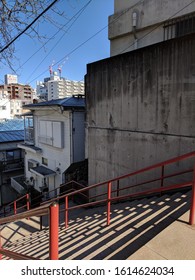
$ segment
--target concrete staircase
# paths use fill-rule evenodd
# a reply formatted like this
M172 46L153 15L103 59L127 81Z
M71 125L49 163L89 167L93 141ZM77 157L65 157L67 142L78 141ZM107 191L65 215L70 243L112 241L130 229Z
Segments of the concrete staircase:
M62 260L101 260L152 259L156 260L169 259L183 259L187 260L191 259L195 259L195 227L188 225L191 191L184 193L167 194L162 196L151 197L133 201L128 201L112 205L111 223L109 227L106 224L106 207L99 207L88 209L76 210L70 213L69 227L65 230L62 213L60 219L61 221L59 231L59 258ZM45 226L41 232L39 229L39 218L34 217L29 220L25 219L19 222L9 224L2 229L2 239L5 249L12 250L18 253L26 254L35 258L42 259L49 259L49 235L47 223L47 218L44 222Z

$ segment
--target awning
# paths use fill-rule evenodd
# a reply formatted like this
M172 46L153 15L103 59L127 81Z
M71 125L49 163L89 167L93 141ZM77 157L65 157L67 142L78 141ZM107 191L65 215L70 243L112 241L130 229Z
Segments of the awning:
M34 167L30 169L31 172L43 178L55 176L56 174L56 172L46 167L41 165L41 166Z

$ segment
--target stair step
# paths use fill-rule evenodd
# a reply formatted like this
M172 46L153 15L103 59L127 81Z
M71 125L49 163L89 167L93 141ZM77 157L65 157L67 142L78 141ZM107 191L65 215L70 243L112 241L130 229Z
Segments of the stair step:
M78 211L70 211L69 227L65 230L63 219L59 229L59 255L60 259L126 259L150 240L159 234L163 230L189 209L189 204L191 192L190 191L185 194L180 193L170 194L165 194L160 196L145 198L135 201L125 201L121 203L116 203L111 205L111 222L110 226L106 226L106 207L97 207L81 210L78 218ZM5 249L9 249L19 253L26 254L36 258L49 259L48 244L49 237L48 226L43 229L45 230L33 232L27 236L17 236L18 240L9 241L5 245ZM12 233L17 230L17 226L21 229L29 220L24 220L20 225L9 225L9 229ZM35 218L35 228L38 227L38 220ZM29 230L34 229L30 225ZM8 238L11 238L11 233Z

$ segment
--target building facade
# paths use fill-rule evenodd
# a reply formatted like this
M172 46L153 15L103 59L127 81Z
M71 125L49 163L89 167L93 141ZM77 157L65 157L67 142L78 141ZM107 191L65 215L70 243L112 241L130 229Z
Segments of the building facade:
M19 176L24 173L24 153L21 149L16 146L24 141L24 126L22 120L15 119L15 120L0 121L0 206L14 200L17 196L17 192L13 191L11 187L11 176Z
M5 111L1 113L4 115L3 119L8 119L16 117L19 117L25 112L22 107L27 104L31 104L33 100L34 90L31 86L15 83L12 81L17 82L16 76L14 75L7 75L9 74L5 75L5 82L7 82L3 85L0 85L0 100L1 104L6 104L4 105L0 105L4 107L1 109Z
M195 5L194 1L188 0L163 0L159 1L153 0L145 0L141 1L133 0L114 0L114 14L109 17L109 28L110 52L111 56L119 54L166 40L179 37L191 33L195 31Z
M11 118L10 114L11 110L11 103L9 99L4 99L6 98L1 99L0 97L0 121L2 120L9 119Z
M24 182L26 185L34 187L38 192L51 191L55 191L63 183L66 169L74 162L85 160L85 101L83 96L72 96L72 97L33 104L25 106L33 113L25 116L25 140L23 144L18 145L18 147L25 151L25 169ZM12 180L13 186L17 186L17 180Z
M72 81L62 77L55 71L53 71L50 76L49 78L45 78L43 82L37 82L37 95L39 99L44 100L48 100L59 99L72 96L73 95L84 94L84 82L80 81Z

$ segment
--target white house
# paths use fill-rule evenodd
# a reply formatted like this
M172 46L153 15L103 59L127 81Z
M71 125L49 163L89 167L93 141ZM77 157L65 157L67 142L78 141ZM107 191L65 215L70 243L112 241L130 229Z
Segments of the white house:
M10 119L11 118L10 115L10 100L8 99L1 99L1 95L0 98L0 120Z
M28 105L24 106L25 108L30 110L32 114L26 114L25 119L25 140L23 144L18 145L21 149L25 150L25 183L32 186L39 191L52 191L59 187L64 181L64 174L67 168L74 162L85 160L85 100L82 95L75 96Z

